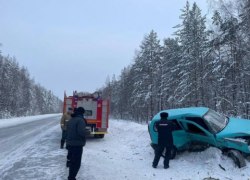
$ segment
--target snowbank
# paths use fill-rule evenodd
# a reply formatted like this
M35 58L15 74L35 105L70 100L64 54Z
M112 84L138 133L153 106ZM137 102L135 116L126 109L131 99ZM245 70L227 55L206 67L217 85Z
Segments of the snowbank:
M16 125L30 122L39 120L47 118L54 117L61 115L61 113L57 114L51 114L39 115L33 116L21 117L6 119L0 119L0 128L15 126Z
M184 152L177 155L175 159L170 161L170 169L163 169L163 161L162 157L157 168L157 169L152 168L152 163L154 156L154 152L150 146L150 138L148 133L146 124L142 125L130 121L118 120L111 120L110 123L109 134L103 139L89 139L84 150L82 165L79 175L79 179L97 179L108 180L115 179L138 180L136 179L150 180L154 179L159 180L202 180L206 178L213 178L222 180L227 179L237 180L240 179L250 179L250 165L247 161L247 167L240 169L236 167L231 159L223 155L219 149L211 147L204 151L200 152ZM221 167L225 169L224 171Z

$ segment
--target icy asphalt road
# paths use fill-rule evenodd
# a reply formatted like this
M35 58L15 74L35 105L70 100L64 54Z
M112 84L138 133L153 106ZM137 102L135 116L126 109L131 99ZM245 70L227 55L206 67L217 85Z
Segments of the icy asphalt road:
M7 127L0 128L0 179L8 180L9 179L22 179L21 177L22 171L18 172L20 167L21 168L26 167L26 163L32 160L32 151L34 144L38 143L37 146L39 146L39 143L46 134L51 133L54 129L60 127L58 126L60 119L60 115L55 117L49 117L42 119L38 121L34 121ZM27 174L23 174L24 178ZM18 167L18 171L17 170Z
M47 118L39 121L35 121L26 123L4 128L0 128L0 145L1 143L0 150L1 154L0 155L0 159L4 159L2 158L9 154L8 153L13 151L21 147L27 142L31 140L36 136L53 127L57 125L58 125L60 117L54 117L50 118Z

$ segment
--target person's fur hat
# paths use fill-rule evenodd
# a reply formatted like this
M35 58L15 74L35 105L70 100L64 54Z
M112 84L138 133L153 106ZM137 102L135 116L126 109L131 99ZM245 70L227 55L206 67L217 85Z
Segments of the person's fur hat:
M168 113L166 112L162 112L161 114L160 112L160 117L163 118L167 119L168 117Z
M82 114L86 113L85 112L85 109L82 107L78 107L77 109L76 107L75 113Z

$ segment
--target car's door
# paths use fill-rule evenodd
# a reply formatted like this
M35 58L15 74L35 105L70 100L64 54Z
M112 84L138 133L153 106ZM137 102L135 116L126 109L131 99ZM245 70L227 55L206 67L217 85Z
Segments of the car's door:
M182 127L181 123L179 123L177 119L174 119L170 121L173 121L176 127L175 128L175 129L172 134L173 134L173 138L175 147L180 150L182 149L186 149L186 148L188 145L190 141L190 139L186 132L186 130Z
M216 143L215 136L207 130L200 125L192 121L187 120L183 119L179 120L179 121L182 125L186 131L186 132L188 136L192 142L200 142L210 144L216 146Z

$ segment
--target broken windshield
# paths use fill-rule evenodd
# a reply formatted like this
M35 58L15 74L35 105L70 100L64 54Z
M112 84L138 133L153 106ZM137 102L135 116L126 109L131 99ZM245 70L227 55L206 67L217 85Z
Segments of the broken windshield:
M206 123L210 128L212 132L216 134L217 133L224 129L228 122L228 118L210 109L204 116L204 119Z

